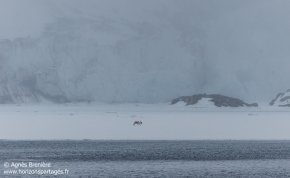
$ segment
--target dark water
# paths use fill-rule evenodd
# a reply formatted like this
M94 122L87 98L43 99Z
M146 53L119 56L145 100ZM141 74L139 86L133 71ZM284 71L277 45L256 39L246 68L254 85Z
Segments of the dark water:
M0 177L76 177L80 178L91 177L290 177L290 141L0 141L0 161L2 165ZM55 176L51 174L42 175L36 174L18 173L12 174L6 170L13 170L24 169L41 170L45 169L58 170L69 170L68 174ZM29 162L38 163L42 162L51 163L51 167L47 168L35 168L25 167L15 168L10 165L13 163L23 163L28 164ZM9 166L4 167L4 163L9 163Z

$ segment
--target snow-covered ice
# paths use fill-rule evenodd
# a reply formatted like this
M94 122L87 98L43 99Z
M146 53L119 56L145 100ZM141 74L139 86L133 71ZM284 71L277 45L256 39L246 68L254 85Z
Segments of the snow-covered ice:
M1 139L84 139L135 140L161 140L224 139L290 139L290 108L267 107L249 108L217 108L207 107L203 101L203 107L185 106L180 103L177 105L171 105L167 103L159 104L75 104L53 105L49 104L33 105L0 105L0 131ZM141 126L133 126L133 122L140 119L144 124Z

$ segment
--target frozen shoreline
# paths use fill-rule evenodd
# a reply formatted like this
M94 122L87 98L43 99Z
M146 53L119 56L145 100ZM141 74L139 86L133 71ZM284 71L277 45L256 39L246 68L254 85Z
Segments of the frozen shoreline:
M204 139L209 140L290 140L290 108L263 107L253 108L216 108L204 107L194 108L191 106L175 105L171 105L167 104L79 104L53 105L49 104L35 105L0 105L0 139L23 140L77 139L112 140L200 140ZM132 126L133 122L137 120L142 120L143 126Z

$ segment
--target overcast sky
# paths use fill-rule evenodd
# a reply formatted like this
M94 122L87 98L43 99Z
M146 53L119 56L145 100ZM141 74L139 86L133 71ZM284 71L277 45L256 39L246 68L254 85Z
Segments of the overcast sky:
M290 1L285 0L147 0L16 0L0 0L0 96L8 95L3 91L11 90L12 95L18 95L19 88L27 93L37 91L42 94L52 96L62 96L72 101L89 100L104 102L163 102L182 95L190 95L198 93L219 93L244 99L248 101L269 101L279 92L290 88L290 34Z

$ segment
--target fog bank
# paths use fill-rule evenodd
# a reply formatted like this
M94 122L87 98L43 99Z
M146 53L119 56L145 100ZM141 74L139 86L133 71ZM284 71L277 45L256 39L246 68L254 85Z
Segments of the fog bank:
M148 0L144 1L134 0L85 0L27 0L23 1L13 0L0 0L0 95L1 103L18 102L33 102L48 99L58 102L71 101L124 102L142 102L151 103L168 101L179 96L200 93L218 93L251 101L269 101L279 92L290 88L289 76L290 38L288 34L290 29L289 14L290 1L284 0L221 0L217 1L209 0Z

